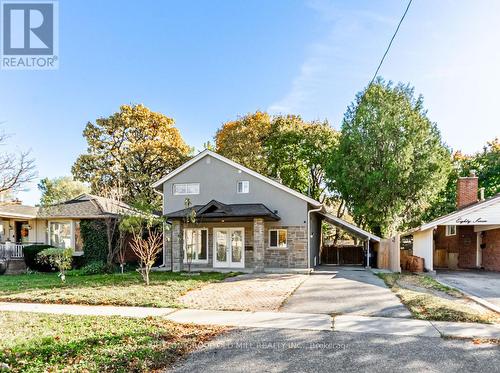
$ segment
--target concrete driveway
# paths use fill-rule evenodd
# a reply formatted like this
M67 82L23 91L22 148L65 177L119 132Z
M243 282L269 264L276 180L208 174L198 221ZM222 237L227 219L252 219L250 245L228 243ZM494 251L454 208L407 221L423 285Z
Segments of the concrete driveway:
M264 329L244 329L230 332L208 343L202 348L189 355L185 361L181 361L172 371L179 372L354 372L398 372L409 373L416 372L497 372L500 365L500 346L489 344L475 344L471 341L433 338L337 332Z
M383 281L371 272L360 267L324 267L307 278L302 284L287 300L280 310L284 312L301 313L336 314L352 314L370 316L395 317L411 317L410 313L391 290L387 288Z
M495 305L500 307L500 273L496 272L476 271L473 270L469 271L464 270L458 271L453 271L437 270L436 279L477 297L482 298Z

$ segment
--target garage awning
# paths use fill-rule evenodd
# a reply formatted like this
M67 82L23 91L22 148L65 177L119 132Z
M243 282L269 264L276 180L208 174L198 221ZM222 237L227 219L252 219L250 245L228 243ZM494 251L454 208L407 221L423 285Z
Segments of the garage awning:
M360 228L355 225L348 222L329 213L323 212L318 212L318 214L321 218L329 223L338 227L342 229L356 237L360 238L364 240L372 240L380 243L381 238L366 231Z

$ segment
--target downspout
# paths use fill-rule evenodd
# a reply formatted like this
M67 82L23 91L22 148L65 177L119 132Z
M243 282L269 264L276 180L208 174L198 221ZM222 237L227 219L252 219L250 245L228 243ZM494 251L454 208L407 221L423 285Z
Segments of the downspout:
M307 219L307 268L310 269L311 267L311 262L310 264L311 259L311 255L310 254L311 250L311 246L310 239L311 241L310 227L311 213L316 212L323 210L323 206L322 204L316 209L314 209L308 210Z

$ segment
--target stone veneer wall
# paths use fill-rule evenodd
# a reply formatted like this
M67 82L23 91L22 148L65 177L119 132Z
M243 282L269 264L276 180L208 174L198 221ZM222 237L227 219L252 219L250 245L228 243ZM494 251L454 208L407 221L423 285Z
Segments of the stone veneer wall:
M192 263L191 269L213 268L213 228L219 227L223 228L240 227L244 227L245 251L245 269L249 269L259 271L265 268L307 268L307 237L306 226L287 226L269 225L264 222L264 254L263 263L264 267L256 265L254 242L255 237L254 232L254 222L239 222L231 223L228 222L224 223L200 223L196 228L208 228L208 263ZM183 222L175 221L172 225L172 235L171 242L167 242L165 260L166 268L170 268L171 248L173 248L174 256L174 271L186 270L186 264L183 263L182 238L181 230L184 226ZM285 249L269 249L269 229L280 228L287 229L287 239L288 247Z
M307 232L306 225L300 226L287 226L265 225L265 268L307 268ZM269 229L287 229L287 249L275 249L269 248Z
M253 259L253 222L237 222L231 223L201 223L196 226L186 226L187 229L191 227L201 229L208 229L208 263L191 263L191 269L213 268L213 255L214 251L213 240L213 228L244 228L245 252L245 268L249 268L253 269L254 264ZM176 227L179 226L179 222L174 222L172 226L173 235L172 238L172 245L174 248L174 252L180 253L176 257L177 262L183 270L187 270L187 264L183 263L183 249L182 234L176 233L177 231ZM166 257L167 268L170 268L170 248L166 245L167 249ZM184 229L184 223L181 224ZM235 272L239 269L235 268Z

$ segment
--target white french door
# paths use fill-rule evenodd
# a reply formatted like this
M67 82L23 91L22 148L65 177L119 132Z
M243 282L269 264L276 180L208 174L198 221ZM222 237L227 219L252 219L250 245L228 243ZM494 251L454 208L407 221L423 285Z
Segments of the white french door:
M213 257L213 267L220 268L244 268L244 256L245 252L244 245L244 228L213 228L213 235L214 250Z

